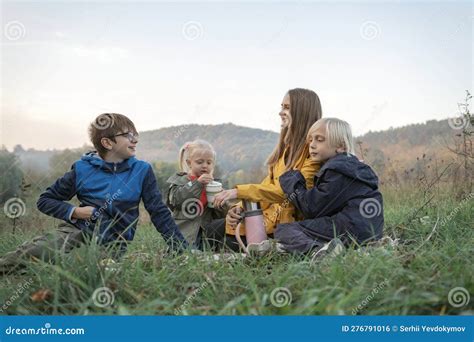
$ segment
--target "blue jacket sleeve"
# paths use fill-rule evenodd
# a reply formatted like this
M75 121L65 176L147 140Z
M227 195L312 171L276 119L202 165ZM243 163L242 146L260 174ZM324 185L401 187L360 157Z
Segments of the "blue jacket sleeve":
M146 209L149 213L152 221L156 229L160 232L167 243L173 250L181 250L188 247L188 243L187 242L179 230L167 206L163 202L161 192L158 190L156 178L150 165L145 177L142 192L142 198Z
M72 214L76 206L66 202L72 199L76 194L76 179L75 166L73 165L69 171L52 185L46 189L46 191L41 194L37 202L37 208L44 214L66 221L73 222L72 218Z
M313 218L331 215L337 208L338 204L342 203L340 197L344 195L345 189L340 186L346 183L345 175L329 170L325 171L323 175L319 178L316 186L311 189L306 189L306 183L302 174L296 170L292 170L283 174L280 178L280 183L284 192L288 196L288 200L308 219Z

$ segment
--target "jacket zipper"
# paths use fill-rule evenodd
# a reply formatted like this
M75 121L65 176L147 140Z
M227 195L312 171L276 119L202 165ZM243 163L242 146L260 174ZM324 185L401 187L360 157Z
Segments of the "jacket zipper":
M114 163L114 172L113 181L111 185L111 188L115 191L115 186L114 188L116 174L117 166L117 165L118 164ZM113 199L111 199L110 209L111 215L112 218L113 211L112 208L113 210ZM112 192L112 196L116 193L114 192L113 194Z

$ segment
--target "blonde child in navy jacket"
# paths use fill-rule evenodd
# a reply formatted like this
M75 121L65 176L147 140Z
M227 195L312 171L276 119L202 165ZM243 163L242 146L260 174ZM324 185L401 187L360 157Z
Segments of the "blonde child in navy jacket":
M378 187L378 178L374 171L367 165L358 160L354 153L351 129L347 122L334 118L324 118L317 121L310 129L308 133L308 138L310 145L310 155L313 160L322 164L321 168L314 178L314 187L307 190L305 178L299 171L295 170L288 171L280 177L280 184L287 197L306 218L302 221L278 225L275 236L287 251L291 252L302 253L336 248L343 241L346 245L351 241L362 244L381 238L384 224L383 207L383 199Z

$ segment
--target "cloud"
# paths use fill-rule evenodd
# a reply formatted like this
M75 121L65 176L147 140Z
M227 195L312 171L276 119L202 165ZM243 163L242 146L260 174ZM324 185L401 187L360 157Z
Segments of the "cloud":
M63 38L67 37L67 34L63 32L59 31L55 31L57 32L54 32L54 36L58 38Z
M103 63L107 63L119 60L128 59L130 54L128 50L118 47L112 47L114 46L106 47L102 47L94 48L83 46L76 46L67 48L67 53L71 53L78 57L83 57L98 61Z

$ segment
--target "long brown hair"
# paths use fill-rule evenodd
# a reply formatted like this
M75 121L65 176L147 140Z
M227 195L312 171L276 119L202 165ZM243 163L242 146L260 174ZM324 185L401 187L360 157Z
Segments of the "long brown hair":
M292 169L303 154L309 154L308 146L306 136L311 126L322 117L322 113L321 104L318 96L313 90L299 88L295 88L288 91L290 99L290 112L291 118L290 125L281 130L278 143L268 158L266 163L270 168L274 166L286 151L285 160L285 166L286 170Z

